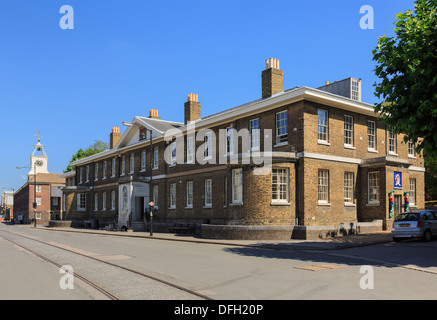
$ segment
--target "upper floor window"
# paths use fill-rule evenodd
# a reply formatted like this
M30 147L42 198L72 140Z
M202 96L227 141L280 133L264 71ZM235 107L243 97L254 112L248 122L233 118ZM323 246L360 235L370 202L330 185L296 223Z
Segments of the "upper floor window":
M389 133L389 153L396 154L397 147L396 134L390 128Z
M141 154L141 171L145 171L146 169L146 151L142 151Z
M158 169L159 163L159 151L157 147L153 149L154 154L154 158L153 169Z
M176 152L177 150L176 146L176 142L173 142L171 148L171 158L170 162L171 161L170 165L175 165L177 161L177 156Z
M205 159L209 159L212 158L212 132L207 132L205 135L205 140L204 146L205 144L204 155Z
M116 173L116 160L114 157L112 160L112 173L111 177L115 177Z
M411 139L408 143L408 156L413 157L415 157L415 145Z
M376 132L375 121L367 121L367 127L368 145L368 149L371 150L376 150Z
M89 182L90 169L89 164L86 168L86 182Z
M351 99L358 101L359 99L359 82L355 80L352 80L351 87Z
M102 179L106 179L107 169L107 161L104 161L103 164L103 166Z
M318 139L319 141L328 142L328 112L325 110L319 109L318 112Z
M344 144L348 146L353 146L353 136L354 130L353 117L345 115L344 118Z
M194 137L188 137L187 140L187 163L193 163L194 161Z
M99 168L99 163L95 163L94 171L95 169L94 176L94 180L96 181L98 180Z
M259 119L255 119L250 121L250 136L251 150L259 150L260 148L260 126Z
M288 111L286 110L276 114L276 144L285 143L288 141Z
M83 182L83 167L80 167L79 182L81 185Z
M125 167L126 161L125 156L122 156L121 163L121 171L120 175L123 176L125 175Z
M134 153L133 152L130 156L130 172L129 172L130 174L134 173L135 159Z

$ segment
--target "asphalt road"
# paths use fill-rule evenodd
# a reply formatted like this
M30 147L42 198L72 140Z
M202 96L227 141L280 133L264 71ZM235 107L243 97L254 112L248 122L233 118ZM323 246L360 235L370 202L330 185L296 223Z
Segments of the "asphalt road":
M59 283L62 276L58 268L11 243L13 241L62 265L70 265L76 273L92 281L121 299L178 300L201 299L197 296L138 274L142 273L217 300L248 300L331 299L340 300L359 299L368 300L391 299L437 299L437 240L427 243L416 241L383 244L349 249L320 251L309 250L295 251L255 248L251 247L196 243L49 231L35 229L25 226L11 226L0 224L0 252L1 276L0 299L108 299L102 293L77 279L74 280L74 289L61 289ZM134 273L105 264L99 261L109 262L138 272ZM53 247L34 240L42 241L58 246Z

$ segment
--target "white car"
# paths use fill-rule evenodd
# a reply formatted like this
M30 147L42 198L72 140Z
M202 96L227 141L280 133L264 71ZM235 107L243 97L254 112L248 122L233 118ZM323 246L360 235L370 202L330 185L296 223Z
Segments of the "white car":
M393 224L392 232L392 236L394 241L400 241L404 239L418 238L422 238L426 241L431 241L434 236L437 236L437 211L433 210L423 210L425 211L409 212L405 212L398 215L395 220Z

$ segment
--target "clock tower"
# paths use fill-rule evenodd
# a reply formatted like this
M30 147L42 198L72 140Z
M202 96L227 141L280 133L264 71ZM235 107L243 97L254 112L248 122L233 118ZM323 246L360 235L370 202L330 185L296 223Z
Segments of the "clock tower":
M28 174L28 176L33 176L35 173L36 170L36 174L43 173L50 173L48 172L47 161L48 157L44 150L44 146L42 145L40 141L41 137L40 131L38 128L38 135L34 135L39 138L38 139L38 143L34 146L34 150L31 156L30 157L30 168L31 168Z

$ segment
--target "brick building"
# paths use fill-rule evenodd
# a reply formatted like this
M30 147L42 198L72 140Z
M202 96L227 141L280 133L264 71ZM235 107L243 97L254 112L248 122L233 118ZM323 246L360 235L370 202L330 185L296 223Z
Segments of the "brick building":
M262 98L206 117L201 117L201 105L196 94L189 94L184 106L185 114L184 122L171 122L160 119L157 110L151 109L148 117L134 117L123 134L114 126L110 135L110 150L82 159L70 164L76 168L74 174L75 184L64 188L65 202L65 218L79 225L84 219L97 218L103 225L117 220L119 226L147 225L147 210L150 199L155 203L154 230L166 231L176 223L193 223L202 237L277 239L302 238L319 238L334 235L385 229L391 225L393 218L389 211L388 193L393 191L396 215L402 210L405 192L409 192L411 208L424 208L424 163L421 155L416 155L412 144L403 144L403 135L395 135L383 124L378 121L372 105L361 102L361 80L352 78L324 85L319 88L299 87L283 90L283 73L276 59L266 60L266 68L262 73Z
M47 225L49 220L60 219L62 212L62 192L61 188L65 185L65 178L61 178L61 174L53 174L48 172L48 157L44 150L43 146L40 142L40 135L38 141L33 153L30 157L30 163L28 176L28 181L19 189L14 194L14 219L17 219L23 223L34 223L35 219L37 224ZM34 203L36 203L36 209L34 209Z

